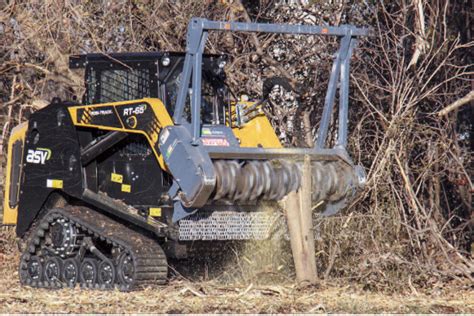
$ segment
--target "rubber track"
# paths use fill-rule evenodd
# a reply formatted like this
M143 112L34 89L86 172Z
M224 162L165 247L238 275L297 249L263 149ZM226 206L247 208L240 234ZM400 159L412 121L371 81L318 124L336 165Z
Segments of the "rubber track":
M168 267L166 257L161 247L156 241L133 230L122 224L117 222L102 214L85 207L70 206L64 209L54 209L49 212L40 223L35 232L31 237L20 264L20 270L22 269L31 256L37 255L40 251L41 241L50 225L58 218L66 218L89 236L99 238L128 253L133 257L135 265L135 281L133 285L116 285L121 290L130 290L144 285L155 284L163 285L167 282ZM58 282L55 284L46 284L47 282L33 282L29 285L34 287L57 288L66 285Z

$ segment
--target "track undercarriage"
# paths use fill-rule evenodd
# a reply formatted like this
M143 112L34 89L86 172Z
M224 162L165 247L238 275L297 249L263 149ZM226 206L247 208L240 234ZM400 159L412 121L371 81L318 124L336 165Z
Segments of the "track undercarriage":
M63 209L54 209L48 212L39 223L28 239L26 248L21 257L19 272L21 283L32 287L45 288L52 288L73 287L77 284L86 288L130 290L134 288L148 284L164 284L167 279L168 267L165 254L157 242L103 215L85 207L76 207L70 206Z

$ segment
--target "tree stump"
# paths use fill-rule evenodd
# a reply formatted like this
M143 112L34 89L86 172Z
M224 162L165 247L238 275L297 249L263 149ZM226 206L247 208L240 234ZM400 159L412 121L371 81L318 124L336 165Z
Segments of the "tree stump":
M297 282L304 282L317 283L317 277L314 236L311 201L311 163L310 158L307 154L304 159L302 174L302 183L299 192L291 192L287 197L285 205L286 214L288 227L290 236L290 240L296 273Z

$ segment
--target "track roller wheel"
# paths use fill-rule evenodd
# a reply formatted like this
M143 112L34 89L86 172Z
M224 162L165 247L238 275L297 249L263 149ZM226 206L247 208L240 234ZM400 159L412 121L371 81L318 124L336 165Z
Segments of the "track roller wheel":
M51 257L46 260L44 267L44 280L50 284L51 286L58 285L61 279L61 276L63 263L61 259L57 257Z
M97 260L92 258L85 258L81 264L79 277L80 279L81 285L88 287L92 287L93 285L97 283L98 273L98 267Z
M36 287L38 287L40 282L42 282L43 278L43 272L44 268L42 263L39 257L35 256L30 256L29 254L23 256L20 263L20 268L19 275L21 284Z
M131 254L125 252L120 255L118 262L117 273L118 282L121 285L123 289L128 289L133 287L136 280L136 276L135 265L134 259Z
M108 288L112 287L115 281L116 277L116 270L114 264L109 260L105 260L107 261L101 261L98 267L98 282L101 288Z
M69 258L64 261L63 265L62 278L68 287L73 287L77 284L79 275L79 264L76 258Z
M44 268L42 262L41 262L39 257L33 255L27 264L27 276L29 280L31 280L32 285L36 282L41 282L43 279L43 274Z

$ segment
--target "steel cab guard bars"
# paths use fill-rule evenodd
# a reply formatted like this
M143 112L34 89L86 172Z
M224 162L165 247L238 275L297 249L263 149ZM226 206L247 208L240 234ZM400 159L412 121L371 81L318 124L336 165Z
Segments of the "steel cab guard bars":
M183 113L192 74L191 118L193 143L197 144L200 137L201 127L201 120L200 116L201 102L202 58L209 31L225 31L271 33L316 35L327 36L336 36L341 38L339 49L336 54L333 63L326 94L322 116L314 149L324 151L338 82L340 83L339 94L338 138L335 146L344 150L347 144L348 122L349 69L350 60L353 50L357 43L357 36L368 36L370 31L366 28L359 28L349 25L345 25L337 27L327 27L307 25L297 25L231 22L217 21L211 21L201 18L192 18L188 26L186 53L182 76L182 80L180 85L173 118L175 124L179 125L183 123Z

